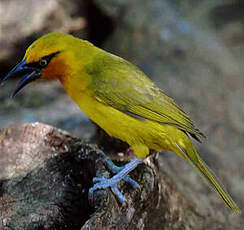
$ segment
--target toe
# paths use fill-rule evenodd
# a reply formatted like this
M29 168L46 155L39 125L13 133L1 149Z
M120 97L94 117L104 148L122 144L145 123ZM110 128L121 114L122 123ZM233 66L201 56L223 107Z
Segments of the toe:
M134 189L139 189L140 187L140 185L134 180L128 176L124 178L125 181L130 184L133 188Z
M121 204L122 203L127 202L127 200L119 190L116 186L112 186L114 187L111 187L112 192L114 193L119 200Z
M106 180L106 178L104 177L94 177L93 180L94 183L96 183Z

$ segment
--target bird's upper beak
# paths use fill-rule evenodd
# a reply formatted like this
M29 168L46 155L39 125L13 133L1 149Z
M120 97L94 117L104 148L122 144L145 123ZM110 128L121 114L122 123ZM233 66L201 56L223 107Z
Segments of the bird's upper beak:
M11 70L3 79L1 84L2 84L11 77L18 76L23 76L22 78L16 87L12 95L13 98L24 86L33 81L41 77L41 70L37 68L32 67L27 64L25 59L22 61Z

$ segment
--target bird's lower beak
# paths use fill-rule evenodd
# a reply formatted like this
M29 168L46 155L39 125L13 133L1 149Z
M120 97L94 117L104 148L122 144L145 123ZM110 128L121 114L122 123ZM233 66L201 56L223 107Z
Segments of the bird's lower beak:
M26 64L26 60L23 60L10 71L3 79L1 84L2 84L11 77L18 76L23 76L22 78L15 89L12 95L13 98L24 86L33 81L41 77L41 73L40 69L35 68L31 67Z

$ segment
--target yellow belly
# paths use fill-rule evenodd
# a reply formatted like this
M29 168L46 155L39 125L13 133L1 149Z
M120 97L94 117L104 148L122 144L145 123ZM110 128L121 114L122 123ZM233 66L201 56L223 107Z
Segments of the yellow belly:
M174 127L166 125L161 125L155 122L149 121L148 120L144 121L134 118L110 106L108 106L98 101L93 97L88 94L83 93L81 97L72 97L74 101L78 104L82 111L86 113L88 117L103 129L111 136L117 138L126 142L131 146L135 153L136 157L146 157L149 153L149 149L158 150L156 151L165 150L170 150L171 142L168 138L169 134Z

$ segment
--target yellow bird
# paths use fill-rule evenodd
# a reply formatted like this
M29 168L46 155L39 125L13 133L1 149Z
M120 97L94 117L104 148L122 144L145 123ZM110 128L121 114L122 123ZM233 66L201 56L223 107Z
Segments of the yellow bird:
M95 46L87 41L76 38L70 35L59 33L49 33L36 40L27 50L23 60L2 80L5 81L10 77L19 75L24 76L14 91L13 96L17 94L25 85L35 80L49 79L54 78L59 79L64 88L69 95L87 115L91 119L111 136L127 142L133 150L137 158L127 164L123 167L117 167L105 156L105 161L109 167L115 174L112 178L94 178L94 185L89 192L91 196L94 190L101 189L110 188L119 199L122 202L126 201L125 197L121 194L117 187L118 182L122 179L130 183L135 189L139 185L127 175L139 164L142 163L144 158L149 154L149 148L158 151L169 150L174 152L191 164L194 168L211 187L213 187L230 209L235 212L241 211L219 182L217 178L206 165L198 154L192 143L190 136L199 141L204 135L195 127L192 121L175 102L158 88L154 84L140 69L124 59L107 52Z

